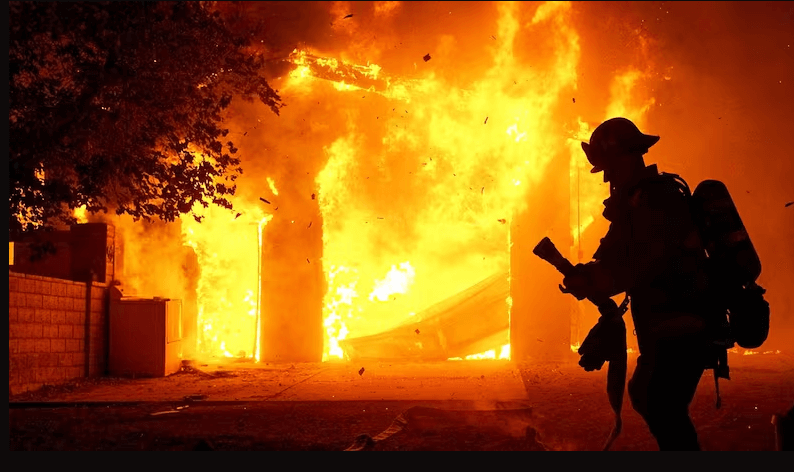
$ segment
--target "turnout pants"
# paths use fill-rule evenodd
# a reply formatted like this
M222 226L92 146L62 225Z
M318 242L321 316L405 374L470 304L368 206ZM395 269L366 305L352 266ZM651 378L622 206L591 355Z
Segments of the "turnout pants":
M636 368L628 384L628 392L633 408L642 416L656 440L660 450L700 450L697 434L689 414L689 406L696 392L697 387L704 370L705 349L702 340L679 338L657 342L652 347L640 350Z

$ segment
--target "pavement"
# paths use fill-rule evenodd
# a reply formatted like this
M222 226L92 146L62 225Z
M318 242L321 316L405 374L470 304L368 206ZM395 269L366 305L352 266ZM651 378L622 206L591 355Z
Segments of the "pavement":
M84 380L10 398L9 406L11 450L343 450L353 448L380 450L600 450L613 423L605 392L605 371L586 373L574 363L519 365L506 361L453 361L433 363L333 362L318 364L258 364L220 360L201 363L169 377L136 379L106 378ZM782 355L731 356L732 380L720 384L724 407L716 410L713 378L706 372L690 409L705 450L774 450L775 438L770 415L786 410L794 400L794 357ZM655 442L626 399L623 431L613 445L613 450L656 450Z
M162 378L116 379L102 379L84 387L53 389L53 394L47 396L48 401L72 402L165 401L177 401L191 395L202 395L205 400L222 401L262 401L427 400L522 400L527 398L519 370L506 361L427 363L366 363L362 365L339 362L296 364L262 364L242 362L209 361L195 364L195 368Z

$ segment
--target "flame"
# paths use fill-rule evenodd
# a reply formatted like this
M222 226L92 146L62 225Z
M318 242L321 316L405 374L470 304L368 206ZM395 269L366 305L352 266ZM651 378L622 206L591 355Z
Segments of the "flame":
M348 112L345 132L325 148L327 163L316 179L324 227L323 266L328 282L324 313L326 332L325 359L345 357L338 345L341 336L366 336L397 325L412 314L455 294L509 265L508 234L511 214L524 208L526 197L543 174L543 169L566 139L556 129L554 107L569 96L566 91L576 87L579 52L578 35L569 24L572 7L569 2L542 3L528 24L521 23L521 4L498 4L497 41L493 46L491 61L481 77L466 87L455 85L431 71L408 78L392 76L374 63L361 64L325 57L317 51L295 50L291 57L294 67L281 89L284 94L339 94ZM514 51L525 48L523 34L530 30L546 36L554 49L550 63L534 68L518 60ZM502 350L494 349L490 357L510 357ZM375 125L361 129L364 114ZM393 267L383 278L383 267ZM410 259L410 269L400 265ZM368 293L368 298L351 295Z
M275 181L272 178L268 177L267 178L268 185L271 191L274 195L278 196L279 193L275 185Z
M741 354L746 356L751 355L756 355L761 354L765 355L774 354L781 354L782 352L781 350L777 350L773 351L771 350L760 352L753 350L744 350ZM730 353L737 354L741 351L735 347L727 350Z
M468 355L463 358L459 357L449 358L448 361L475 360L484 360L489 359L510 360L510 344L507 344L500 347L499 349L499 353L497 357L497 350L493 349L480 353L476 354Z
M570 346L571 352L579 354L578 353L578 351L581 346L581 344L577 342L578 343L572 344ZM627 353L629 354L633 354L637 352L636 350L630 347L627 348Z
M769 350L761 352L753 350L745 350L742 354L746 356L749 355L756 355L760 354L764 355L775 354L781 354L782 351L778 350ZM728 351L731 352L737 353L738 351L734 349Z
M324 320L324 325L326 329L326 351L323 356L324 361L334 358L344 359L344 353L337 342L346 338L348 331L343 318L353 318L354 310L353 306L354 300L358 295L355 289L357 282L355 271L343 266L337 267L332 266L328 274L329 286L335 286L335 293L331 296L327 295L325 299L325 312L329 313Z
M498 358L500 359L504 359L509 360L510 358L510 344L506 344L501 347L500 353Z
M415 275L415 271L408 261L400 264L399 269L393 265L391 269L386 275L384 279L375 281L375 286L372 292L369 296L369 300L373 302L376 297L380 301L385 301L389 300L390 295L397 294L406 294L413 281Z
M73 213L73 217L76 219L78 223L88 223L88 215L86 205L82 206L74 209Z
M182 233L184 243L195 250L200 268L200 276L197 287L198 305L198 329L197 350L199 357L252 358L258 360L260 338L259 329L259 288L261 271L259 253L263 229L272 215L266 215L256 206L247 206L241 201L234 201L236 213L213 206L197 209L196 213L204 217L201 224L191 217L182 217Z
M482 353L470 355L468 355L463 358L466 360L474 360L491 359L495 359L496 355L495 350L490 350Z

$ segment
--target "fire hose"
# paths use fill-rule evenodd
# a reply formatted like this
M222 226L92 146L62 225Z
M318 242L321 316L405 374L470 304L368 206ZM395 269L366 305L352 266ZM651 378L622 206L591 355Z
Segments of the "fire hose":
M598 308L601 316L596 324L590 331L578 350L581 357L579 363L586 371L600 370L605 362L609 362L607 377L607 392L610 404L615 416L615 423L602 450L608 450L622 430L622 420L621 413L626 381L627 361L626 328L622 317L626 312L630 300L627 295L619 306L610 298L598 299L586 298ZM557 249L549 238L544 237L533 250L533 253L553 266L565 277L575 268Z

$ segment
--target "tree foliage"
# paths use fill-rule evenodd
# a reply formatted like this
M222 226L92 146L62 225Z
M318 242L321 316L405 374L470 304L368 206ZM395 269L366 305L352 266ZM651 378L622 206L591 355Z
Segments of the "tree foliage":
M235 96L261 101L277 114L282 104L276 90L272 89L261 74L264 59L249 49L247 38L227 26L219 13L213 12L206 2L11 2L9 65L10 95L9 236L38 227L69 221L73 210L84 205L90 213L110 210L138 218L156 217L168 221L191 211L195 204L232 207L228 197L235 192L235 179L243 171L221 114Z

